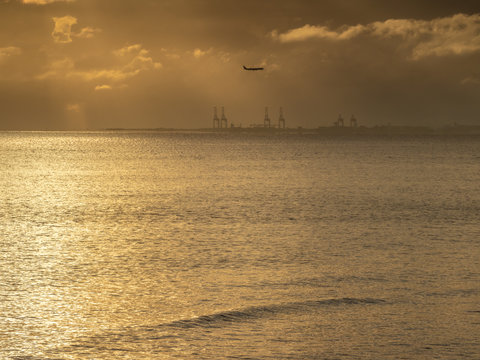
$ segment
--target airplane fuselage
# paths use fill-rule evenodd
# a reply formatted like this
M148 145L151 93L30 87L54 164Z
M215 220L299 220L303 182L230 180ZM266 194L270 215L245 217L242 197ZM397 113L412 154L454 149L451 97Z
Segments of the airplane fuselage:
M243 66L243 69L246 70L251 71L255 71L264 70L264 68L262 67L249 67Z

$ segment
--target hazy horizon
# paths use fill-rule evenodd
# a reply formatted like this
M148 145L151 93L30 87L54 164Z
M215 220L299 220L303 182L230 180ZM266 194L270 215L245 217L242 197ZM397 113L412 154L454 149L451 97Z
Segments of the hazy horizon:
M253 123L263 123L264 107L269 106L272 122L277 120L279 107L283 107L288 127L313 128L332 125L340 113L347 120L354 113L361 126L396 125L440 127L455 124L480 125L480 71L480 3L473 1L454 2L406 1L394 4L375 0L346 1L250 1L186 0L182 1L0 0L0 108L0 130L73 130L115 128L206 128L211 126L213 106L224 106L229 122L246 127ZM263 71L244 71L242 65L265 67Z

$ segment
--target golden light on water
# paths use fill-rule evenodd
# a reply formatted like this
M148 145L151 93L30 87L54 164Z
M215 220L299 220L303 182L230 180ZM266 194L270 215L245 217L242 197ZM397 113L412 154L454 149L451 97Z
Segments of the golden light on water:
M347 354L368 353L380 358L407 352L415 359L430 353L440 358L446 354L478 351L472 339L478 291L474 290L478 275L474 268L477 245L469 240L476 231L475 214L459 206L454 195L460 186L477 195L474 178L476 139L445 138L449 146L432 137L391 139L366 137L349 140L290 134L285 136L184 132L64 132L2 133L2 197L1 308L6 331L0 338L1 357L89 358L115 359L123 355L141 359L156 357L204 358L252 355L256 357L316 354L334 355L339 347ZM441 340L448 344L459 335L467 345L449 345L448 352L433 344ZM458 318L454 323L438 313ZM407 343L399 352L397 342Z

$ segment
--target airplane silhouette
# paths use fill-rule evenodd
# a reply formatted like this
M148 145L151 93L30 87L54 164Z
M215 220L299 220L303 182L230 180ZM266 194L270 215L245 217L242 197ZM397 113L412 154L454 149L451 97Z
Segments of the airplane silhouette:
M246 70L253 71L264 70L264 68L262 67L247 67L243 65L243 69Z

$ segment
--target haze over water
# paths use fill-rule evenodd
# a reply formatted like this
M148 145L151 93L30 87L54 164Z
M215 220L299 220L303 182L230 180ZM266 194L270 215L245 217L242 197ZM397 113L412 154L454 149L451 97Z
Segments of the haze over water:
M478 137L327 137L300 135L276 136L197 133L116 132L2 132L0 140L0 359L247 359L478 359L480 355L480 226L480 142Z

